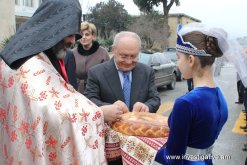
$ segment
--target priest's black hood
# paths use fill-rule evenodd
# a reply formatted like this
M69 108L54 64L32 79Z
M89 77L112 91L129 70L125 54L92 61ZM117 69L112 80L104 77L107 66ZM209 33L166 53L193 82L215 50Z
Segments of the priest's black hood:
M43 2L35 12L32 17L19 28L16 33L2 51L0 55L7 65L11 67L19 60L24 59L37 54L51 48L55 45L65 37L76 33L78 40L80 37L81 9L80 4L78 0L44 0Z

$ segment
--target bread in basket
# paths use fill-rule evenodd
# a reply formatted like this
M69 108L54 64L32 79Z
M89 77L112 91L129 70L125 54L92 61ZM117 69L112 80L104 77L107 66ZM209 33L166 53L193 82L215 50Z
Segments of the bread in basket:
M113 129L118 132L128 135L154 138L163 137L167 137L169 133L169 128L167 122L167 117L163 116L159 114L143 112L129 112L124 114L123 114L120 120L113 123Z

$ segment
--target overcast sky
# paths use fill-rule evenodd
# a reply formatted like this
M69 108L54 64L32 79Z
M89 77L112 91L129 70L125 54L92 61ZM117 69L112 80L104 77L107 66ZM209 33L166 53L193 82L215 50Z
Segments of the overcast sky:
M228 32L231 37L240 37L247 36L247 0L191 0L180 0L181 5L178 7L174 5L169 13L183 13L190 16L200 20L205 24L216 27L220 27L224 29ZM116 0L121 3L125 6L124 8L132 15L137 15L140 13L137 7L133 2L133 0ZM97 3L101 1L107 2L109 0L79 0L81 1L83 13L87 13L89 7L93 6Z

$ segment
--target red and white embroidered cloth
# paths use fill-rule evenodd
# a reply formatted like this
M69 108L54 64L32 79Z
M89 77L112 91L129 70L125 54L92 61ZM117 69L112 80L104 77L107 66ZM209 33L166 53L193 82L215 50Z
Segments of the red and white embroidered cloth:
M106 125L106 132L105 130L106 138L106 154L108 161L118 159L122 157L123 165L152 165L154 161L157 152L167 141L167 137L161 138L151 138L134 136L130 136L117 132L110 128L110 126Z
M84 96L77 92L69 85L62 78L52 65L46 55L41 53L27 60L19 69L15 70L10 69L2 60L0 63L0 164L21 164L26 165L53 164L70 165L68 164L94 165L107 164L105 156L104 120L102 111Z

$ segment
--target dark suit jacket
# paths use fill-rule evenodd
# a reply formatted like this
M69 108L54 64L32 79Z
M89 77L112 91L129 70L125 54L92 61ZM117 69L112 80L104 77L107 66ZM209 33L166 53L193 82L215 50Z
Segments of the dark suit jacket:
M75 58L72 51L71 50L67 50L66 55L64 61L67 74L69 83L74 87L74 89L78 90L78 87L76 77L76 65Z
M93 66L95 67L90 68L88 72L88 76L86 88L84 94L87 97L97 105L100 106L104 105L111 104L118 100L122 100L124 103L124 97L119 76L113 58L110 61L100 64ZM155 80L154 70L150 67L142 63L138 63L132 71L131 97L130 102L130 111L132 111L133 106L136 102L140 102L144 103L149 107L149 111L155 113L158 109L160 105L160 101L159 94L155 85L154 78Z

